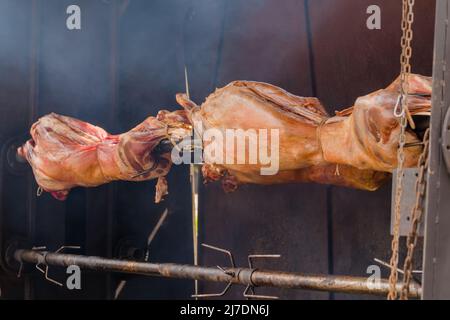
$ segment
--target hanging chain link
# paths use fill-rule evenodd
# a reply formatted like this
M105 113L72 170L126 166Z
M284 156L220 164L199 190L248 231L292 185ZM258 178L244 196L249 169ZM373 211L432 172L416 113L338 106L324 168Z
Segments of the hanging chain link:
M417 244L418 236L418 230L423 218L424 208L423 207L427 184L426 176L429 163L429 147L430 129L427 129L423 140L424 144L424 149L418 160L418 165L419 171L415 186L416 197L414 206L411 213L412 219L412 227L407 239L407 255L404 262L403 284L400 296L400 300L407 300L409 294L410 284L412 277L413 261L414 251Z
M400 88L399 99L393 113L400 118L400 132L398 153L397 156L398 160L394 211L395 217L393 231L393 237L391 245L392 255L390 261L391 272L389 278L389 292L387 298L390 300L396 300L398 296L397 284L398 280L399 240L400 236L401 200L403 192L403 181L405 156L404 149L406 142L406 130L408 119L412 123L407 104L407 97L409 86L408 82L411 71L410 59L412 55L412 50L411 43L413 36L412 26L414 19L414 14L413 9L415 0L403 0L402 7L402 34L401 43L402 51L400 60L401 64L400 83ZM397 111L400 106L400 112Z

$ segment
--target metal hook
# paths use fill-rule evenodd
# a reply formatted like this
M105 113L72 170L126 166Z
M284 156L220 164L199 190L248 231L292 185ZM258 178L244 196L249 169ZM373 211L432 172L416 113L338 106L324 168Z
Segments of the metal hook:
M167 217L169 212L167 207L161 215L161 216L158 221L149 234L147 238L147 245L143 260L148 263L150 256L150 247L152 242L156 236ZM117 286L115 292L114 296L114 300L118 300L119 297L121 293L127 284L127 280L121 280Z
M414 275L416 274L421 274L424 272L420 270L412 270L412 278L416 283L420 284L423 282ZM392 269L391 265L384 261L377 258L374 258L374 261L382 266L383 266L389 269ZM397 268L397 271L398 273L403 275L404 273L403 269Z
M243 296L247 299L252 299L271 300L277 300L280 298L276 296L257 295L254 292L254 286L250 285L248 285L244 291ZM250 294L248 293L251 289L252 293Z
M230 264L233 271L219 266L217 266L223 273L233 278L236 276L236 272L239 273L240 269L236 271L236 267L234 257L231 251L217 247L205 244L201 244L203 247L219 252L226 254L229 258ZM254 290L255 286L251 284L244 289L243 296L248 299L252 299L275 300L280 298L273 296L259 295L255 294ZM232 279L230 281L222 292L218 293L206 294L195 294L190 297L197 298L201 298L222 297L228 292L232 285ZM282 256L278 254L273 254L269 255L265 254L256 254L252 255L248 255L248 264L250 269L254 271L253 262L254 259L271 258L279 258ZM249 282L251 283L251 274Z
M195 294L190 296L193 298L205 298L220 297L224 296L229 290L231 288L232 284L232 282L229 282L223 291L219 293L207 294Z
M397 101L394 110L394 116L398 118L400 118L404 116L405 114L405 109L403 108L403 104L401 103L403 99L403 95L401 94L400 94L397 99ZM401 108L401 112L399 112L399 107Z
M201 244L203 247L220 252L224 253L229 257L231 266L233 268L235 268L235 264L233 254L228 250L227 250L213 246L205 244Z
M411 143L407 143L403 146L406 148L409 148L418 146L422 146L425 144L422 142L413 142Z
M63 250L68 249L77 249L77 250L81 249L81 246L61 246L57 251L56 249L55 253L61 253Z
M253 268L253 259L266 259L266 258L270 259L274 259L281 258L281 255L279 254L274 254L270 255L266 254L258 254L256 255L248 255L248 260L249 266L252 270Z
M374 257L374 261L383 266L390 269L392 267L388 263L382 260L375 258ZM412 273L417 274L421 274L424 272L421 270L412 270ZM402 274L404 273L402 269L398 268L397 267L397 272L400 272L398 273Z
M23 269L23 262L20 262L19 267L17 274L17 278L21 278L22 273Z
M61 287L63 287L63 284L49 277L48 272L49 267L48 266L47 264L37 264L36 267L38 270L44 274L45 279ZM44 265L45 267L45 269L42 269L40 266L40 265Z
M145 254L144 261L148 262L149 258L150 250L150 246L153 240L156 236L162 225L166 219L168 215L168 208L166 208L162 214L158 221L150 233L147 239L147 246Z
M244 289L243 296L247 299L253 299L272 300L276 300L280 298L276 296L259 295L255 294L255 286L251 285L248 285L245 290ZM250 269L254 269L253 264L253 260L256 259L264 259L268 258L271 259L275 258L279 258L282 256L278 254L269 255L265 254L264 255L260 254L262 255L248 255L248 264ZM253 293L249 294L249 292L250 291Z
M194 294L190 296L193 298L203 298L222 297L228 292L232 285L232 284L231 280L227 285L222 292L218 293L206 294ZM203 247L226 254L229 257L230 261L231 268L235 268L235 264L233 254L228 250L205 244L201 244ZM218 266L216 267L219 269L225 274L231 277L234 277L235 273Z
M35 265L36 269L42 273L43 273L46 280L57 285L63 288L63 284L51 278L48 273L49 271L49 266L45 263L46 256L49 252L41 252L43 258L43 262L40 262ZM63 250L68 249L79 249L82 247L78 246L62 246L57 250L56 249L55 253L61 253ZM46 250L46 246L41 246L39 247L33 247L32 250L40 251L45 250Z
M149 173L157 168L159 164L158 158L155 158L155 160L152 166L148 169L142 170L144 171L139 172L132 176L132 179L134 179Z
M24 265L25 264L21 261L20 260L19 267L17 274L17 278L21 278L23 270ZM41 251L46 249L46 247L44 246L40 246L38 247L32 247L32 250Z

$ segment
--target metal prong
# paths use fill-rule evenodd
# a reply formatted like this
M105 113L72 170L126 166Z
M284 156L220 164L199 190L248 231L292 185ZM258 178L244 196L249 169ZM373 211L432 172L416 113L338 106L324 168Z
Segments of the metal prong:
M389 269L391 269L391 265L386 262L376 258L374 258L374 261L383 266ZM415 274L421 274L424 273L420 270L413 270L412 273ZM402 269L398 268L397 267L397 272L401 274L404 274L404 272ZM421 283L421 281L415 277L413 275L413 279L418 283Z
M115 291L114 300L117 300L119 297L127 282L126 280L121 280L123 281L120 281Z
M49 268L47 264L45 264L45 256L48 253L43 253L43 260L44 262L36 264L36 269L43 273L46 280L57 285L63 288L63 284L51 278L48 274ZM64 250L67 249L79 249L82 247L78 246L62 246L57 250L56 249L55 253L59 253ZM46 250L46 246L42 246L40 247L33 247L32 250L40 251L45 250Z
M275 300L279 299L279 297L273 296L260 295L256 295L254 290L254 286L250 285L248 285L244 291L243 296L247 299L254 299L271 300ZM279 258L282 256L278 254L271 254L273 255L265 254L256 254L254 255L248 255L248 264L250 269L253 269L253 259L264 259L268 258L271 259L275 258ZM252 293L250 294L248 293L251 289Z
M234 268L235 268L235 264L233 255L232 254L229 250L227 250L213 246L205 244L202 244L203 247L220 252L224 253L229 256L231 267Z
M219 266L216 267L224 273L224 274L234 277L235 275L236 274L232 271L227 270Z
M248 255L248 263L250 268L253 269L253 259L264 259L268 258L270 259L277 258L281 258L281 255L277 254L268 255L264 255L260 254L262 255Z
M415 94L408 94L408 96L415 97L431 97L431 94L421 94L417 93Z
M418 146L422 146L424 145L423 142L414 142L410 143L405 144L405 146L403 147L408 148Z
M144 261L148 263L150 251L150 245L156 236L161 227L165 220L168 215L168 209L166 208L162 214L158 221L150 233L147 239L147 246L146 251L144 257ZM115 291L114 300L118 299L121 293L127 284L127 280L121 280L118 285Z
M168 215L168 209L166 208L162 214L154 228L152 230L147 239L147 247L144 260L145 261L147 262L149 260L150 246L150 245L158 232L160 229L160 228L164 222Z
M133 179L137 178L150 172L154 170L158 167L159 163L157 158L156 158L151 168L144 170L132 176Z
M23 267L23 262L20 262L19 269L18 268L17 278L21 278Z
M81 246L62 246L57 250L56 249L55 253L59 253L63 251L63 250L70 249L74 249L78 250L81 249Z
M48 272L49 268L47 264L46 266L45 275L45 279L61 287L63 287L63 284L53 279L48 276Z
M36 266L35 266L37 270L38 270L42 273L45 274L45 270L44 269L40 267L40 264L36 264Z
M228 284L223 291L219 293L207 294L197 294L191 295L191 297L196 299L200 298L204 298L221 297L225 295L231 287L233 282L229 282ZM206 244L201 244L203 247L226 254L229 258L230 260L230 264L232 268L235 268L235 264L233 255L232 254L229 250L226 250L221 248ZM219 269L225 274L233 278L234 274L234 273L229 271L224 268L217 266L218 270Z
M389 269L391 269L391 265L389 264L388 263L376 258L374 258L374 261L383 266ZM402 269L398 268L397 267L397 272L401 274L403 274L404 273Z
M223 291L219 293L215 294L195 294L190 296L193 298L205 298L220 297L224 296L229 290L231 288L232 284L232 282L229 282Z
M57 285L62 287L63 285L63 284L53 279L48 276L48 265L43 265L45 266L44 270L41 266L43 264L36 264L36 269L40 271L40 272L44 274L45 279Z
M276 296L274 296L258 295L254 294L254 290L253 292L254 287L250 285L248 285L244 291L243 296L248 299L252 299L271 300L277 300L280 298ZM252 294L247 293L251 290L252 290L253 293Z

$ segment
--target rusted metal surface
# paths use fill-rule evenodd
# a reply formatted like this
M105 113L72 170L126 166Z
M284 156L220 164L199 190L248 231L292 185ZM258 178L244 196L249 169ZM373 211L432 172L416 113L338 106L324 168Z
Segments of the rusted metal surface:
M81 268L99 271L128 273L171 278L200 280L201 281L220 282L259 287L273 287L295 289L301 289L318 291L339 292L357 294L386 295L389 287L387 280L382 280L376 285L369 287L366 278L356 277L321 275L313 275L246 268L228 268L223 270L219 268L176 264L158 263L150 263L109 259L98 257L55 253L30 250L17 250L14 255L15 259L21 263L30 263L64 267L76 265ZM411 298L418 298L422 295L420 286L413 284L409 293ZM398 284L400 290L401 284Z
M450 223L450 199L449 195L450 185L450 177L442 153L447 149L447 145L442 145L442 136L447 130L445 120L446 114L450 108L450 92L449 88L450 80L450 71L449 66L450 58L450 34L449 30L450 0L437 0L436 20L434 68L433 75L433 93L430 141L430 161L428 173L427 200L425 212L425 237L423 261L423 268L424 272L423 283L424 293L423 300L440 299L450 299L450 288L448 284L450 277L450 237L449 233Z
M307 275L291 273L275 272L259 270L253 274L252 281L258 286L267 286L297 289L301 289L332 292L348 293L353 294L363 294L378 295L382 296L386 294L389 286L387 280L382 280L377 284L370 288L368 287L367 278L347 276L321 275ZM421 289L419 285L413 285L410 294L410 298L419 298L421 294ZM397 284L398 288L401 289L401 284Z

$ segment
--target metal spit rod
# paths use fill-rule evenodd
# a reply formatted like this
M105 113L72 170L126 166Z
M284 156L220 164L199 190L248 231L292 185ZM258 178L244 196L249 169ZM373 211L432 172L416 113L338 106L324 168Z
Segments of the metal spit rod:
M367 278L359 277L324 275L313 275L246 268L229 268L225 269L210 267L162 263L153 263L108 259L100 257L46 252L20 249L15 251L14 258L21 263L28 263L67 267L74 264L81 268L106 272L117 272L174 278L227 283L259 287L272 287L346 293L357 294L386 295L389 290L389 284L387 280L380 280L379 285L368 286ZM409 293L411 298L421 298L421 287L413 283ZM403 284L399 283L398 287L399 291Z

